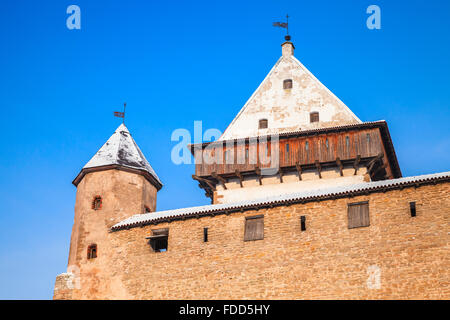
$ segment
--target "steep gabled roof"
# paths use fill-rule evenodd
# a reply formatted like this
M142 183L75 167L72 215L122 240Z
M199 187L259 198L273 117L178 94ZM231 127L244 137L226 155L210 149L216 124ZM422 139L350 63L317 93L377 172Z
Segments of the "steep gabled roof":
M98 170L113 168L131 169L137 172L143 172L148 174L149 179L158 189L162 187L162 183L134 140L126 126L122 123L107 141L97 152L84 167L73 183L77 185L86 173Z
M298 60L293 55L294 47L292 43L286 41L282 46L282 55L269 73L227 128L219 140L226 140L260 135L338 126L361 123L360 119L338 98L327 88ZM258 129L258 123L259 119L268 119L268 129ZM310 112L319 112L320 120L314 123L310 122ZM284 80L292 80L292 89L284 89L283 84Z

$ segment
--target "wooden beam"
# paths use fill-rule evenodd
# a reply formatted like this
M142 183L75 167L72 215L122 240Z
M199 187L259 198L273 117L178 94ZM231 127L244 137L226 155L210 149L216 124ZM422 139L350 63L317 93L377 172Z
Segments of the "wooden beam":
M374 158L374 159L369 162L368 166L368 170L369 174L371 172L373 168L376 163L377 162L381 159L382 159L384 155L381 153Z
M300 164L299 163L299 162L296 163L296 167L298 174L300 182L302 179L301 174L302 176L302 169Z
M317 160L315 160L315 164L318 171L319 176L320 180L322 178L321 174L322 168L320 162Z
M213 183L210 181L206 179L199 177L195 175L192 175L192 178L195 180L206 183L211 189L215 191L215 187Z
M243 177L240 172L240 171L236 169L235 172L236 176L239 178L240 186L241 187L243 187Z
M343 176L343 165L339 157L337 157L336 160L336 162L339 168L340 172L340 176Z
M201 183L199 181L199 186L200 188L205 189L205 186Z
M378 172L379 173L382 169L386 169L387 167L387 165L383 163L381 166L377 167L371 175L371 177L376 176Z
M211 176L221 182L225 190L227 190L226 184L227 180L224 178L216 174L216 172L212 172Z
M353 166L355 170L354 173L354 175L356 175L359 168L359 164L361 159L361 155L358 155L356 158Z
M259 167L255 167L255 172L258 177L259 183L261 186L262 184L261 169Z

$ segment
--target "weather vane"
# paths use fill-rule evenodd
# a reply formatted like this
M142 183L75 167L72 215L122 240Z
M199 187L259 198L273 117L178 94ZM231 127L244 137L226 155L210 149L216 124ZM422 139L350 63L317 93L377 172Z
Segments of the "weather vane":
M114 116L118 117L123 119L123 125L124 123L125 115L126 107L126 103L124 103L124 111L122 112L114 112Z
M291 39L290 34L289 36L288 22L289 16L287 13L286 18L286 22L274 22L273 25L275 27L279 27L284 28L286 29L286 33L285 40L288 41Z

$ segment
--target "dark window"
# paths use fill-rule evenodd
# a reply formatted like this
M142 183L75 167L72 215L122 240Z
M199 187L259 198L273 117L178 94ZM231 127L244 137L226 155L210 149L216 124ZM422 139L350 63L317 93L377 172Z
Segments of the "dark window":
M305 148L307 152L309 149L309 143L307 140L305 143Z
M287 79L283 81L283 89L292 89L292 81L291 79Z
M289 153L289 144L286 144L286 153Z
M246 217L245 226L244 242L245 241L261 240L264 239L264 216L262 215L258 215L260 216Z
M347 135L345 139L346 141L346 147L349 148L349 138Z
M326 145L327 150L329 148L329 144L328 139L326 139L325 143Z
M208 242L208 228L204 228L203 231L203 240L204 242Z
M144 213L150 213L151 211L149 207L148 206L144 206Z
M259 122L259 129L264 129L268 128L268 120L266 119L260 119Z
M416 202L410 202L410 211L411 217L416 217Z
M301 218L300 221L301 219L300 223L301 221L301 231L306 231L306 217L304 216L299 217Z
M249 150L247 147L245 150L245 160L247 161L249 158Z
M319 112L311 112L310 115L310 121L311 123L315 122L319 122Z
M96 244L92 244L88 246L87 255L87 259L93 259L97 257L97 246Z
M92 209L96 210L100 210L102 207L102 198L99 196L95 196L92 203Z
M169 231L167 227L163 229L152 230L152 236L151 236L145 239L149 239L149 242L154 252L163 252L167 251L168 245L168 235Z
M354 203L348 204L348 228L350 229L352 228L367 227L370 225L369 212L369 206L368 202L360 202L358 203Z

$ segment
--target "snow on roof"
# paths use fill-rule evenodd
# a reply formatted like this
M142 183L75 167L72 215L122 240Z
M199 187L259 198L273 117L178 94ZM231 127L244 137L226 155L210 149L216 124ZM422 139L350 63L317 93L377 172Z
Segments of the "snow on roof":
M367 192L374 191L385 188L394 188L407 185L412 185L432 181L450 179L450 172L446 172L388 180L373 182L369 182L351 185L317 189L288 194L279 195L258 199L225 204L216 204L178 209L155 212L143 214L137 214L118 223L113 226L111 230L117 230L164 220L171 218L183 217L201 215L216 212L221 212L244 208L251 208L273 204L280 204L288 202L304 201L331 197L348 196L349 194L367 191Z
M162 184L160 180L132 137L126 126L122 123L107 141L97 152L83 168L84 169L109 165L119 165L135 169L144 170L151 174L158 182Z

